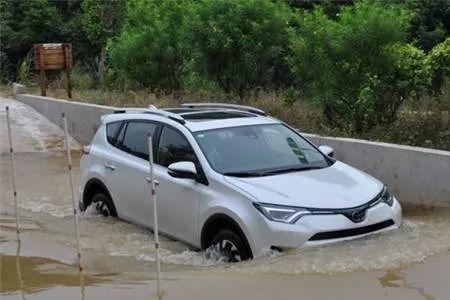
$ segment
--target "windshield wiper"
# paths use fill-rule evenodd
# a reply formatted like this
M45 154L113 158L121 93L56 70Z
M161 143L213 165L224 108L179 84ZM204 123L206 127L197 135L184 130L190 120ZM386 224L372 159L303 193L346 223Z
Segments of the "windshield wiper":
M317 169L321 169L324 167L322 166L298 166L294 167L284 168L272 170L266 172L265 171L263 175L271 175L285 173L300 171L312 170Z
M261 172L245 171L241 171L243 172L227 172L222 174L226 176L237 177L258 177L263 176L266 174Z
M277 174L293 172L300 171L311 170L316 169L320 169L325 168L322 166L297 166L293 167L283 168L270 170L260 171L253 171L231 172L227 172L222 174L226 176L239 177L255 177L268 176Z

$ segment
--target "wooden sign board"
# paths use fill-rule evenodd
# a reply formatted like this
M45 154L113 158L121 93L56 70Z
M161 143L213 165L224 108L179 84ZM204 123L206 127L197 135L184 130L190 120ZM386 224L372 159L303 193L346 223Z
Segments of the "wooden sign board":
M45 44L33 44L34 54L34 59L35 69L39 71L40 77L41 89L41 93L44 97L46 94L47 80L45 74L45 70L61 70L65 69L67 77L67 87L68 97L71 98L71 91L70 72L73 66L72 49L71 44L65 43L49 43Z

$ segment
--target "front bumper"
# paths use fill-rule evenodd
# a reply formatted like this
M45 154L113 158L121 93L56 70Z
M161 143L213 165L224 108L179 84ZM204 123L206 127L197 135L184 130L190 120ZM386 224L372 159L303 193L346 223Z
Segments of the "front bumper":
M400 204L394 196L393 206L390 206L382 202L366 210L365 219L359 223L355 223L345 216L341 214L319 215L310 215L302 217L294 224L288 224L277 222L273 222L265 219L258 221L265 223L256 225L260 228L264 228L263 232L258 229L253 241L253 245L255 249L251 249L256 257L263 249L274 247L282 249L295 248L313 246L357 238L378 232L394 229L400 227L402 220L402 212ZM338 238L316 239L318 233L326 233L339 231ZM360 230L365 227L370 231L364 230ZM380 224L386 225L383 228ZM352 234L346 235L347 232Z

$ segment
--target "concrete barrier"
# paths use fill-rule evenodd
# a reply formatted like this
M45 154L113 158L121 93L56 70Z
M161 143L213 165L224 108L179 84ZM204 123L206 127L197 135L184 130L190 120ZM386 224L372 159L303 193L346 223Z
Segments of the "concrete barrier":
M408 203L450 207L450 152L446 151L361 140L354 139L325 137L309 134L304 135L317 145L328 145L334 148L336 158L368 173L386 183L402 203ZM23 86L14 84L14 92L16 99L34 108L44 116L61 127L61 113L65 112L68 118L70 134L79 141L83 143L89 143L99 124L101 115L110 113L117 108L112 107L69 101L47 97L25 94L26 90Z
M100 123L100 118L102 115L112 113L116 108L115 107L84 103L34 95L29 94L25 94L26 90L24 86L17 84L13 84L13 94L16 99L32 107L48 119L62 128L62 112L66 114L68 122L68 128L70 135L83 144L89 144L97 129Z

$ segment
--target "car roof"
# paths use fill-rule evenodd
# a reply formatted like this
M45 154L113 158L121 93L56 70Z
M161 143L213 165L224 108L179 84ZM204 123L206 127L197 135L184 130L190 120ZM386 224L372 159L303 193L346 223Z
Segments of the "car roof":
M280 121L266 115L263 111L256 108L245 106L228 104L212 103L198 103L194 104L185 104L180 107L159 109L153 106L148 108L127 108L119 109L113 114L102 116L103 123L108 123L116 121L133 119L152 120L174 125L183 125L193 132L230 127L235 127L252 125L271 124L281 123Z
M246 126L251 125L255 125L270 124L281 123L273 118L262 116L257 116L255 117L247 117L233 118L213 120L206 120L198 122L187 121L185 125L187 128L193 132L224 128Z

